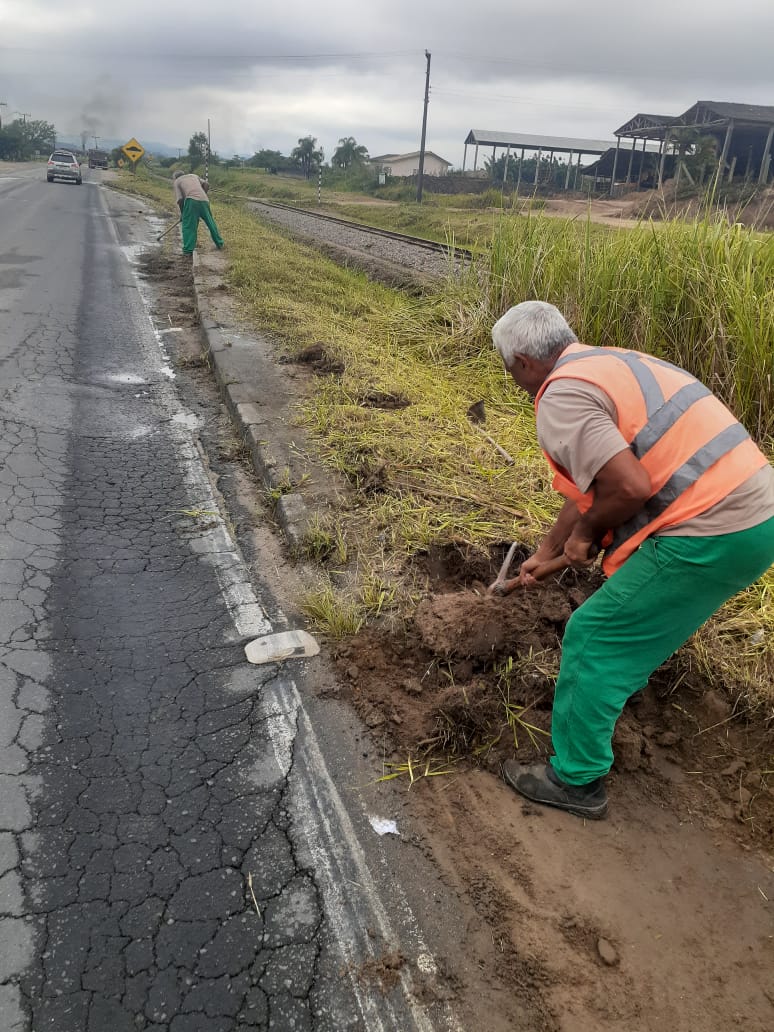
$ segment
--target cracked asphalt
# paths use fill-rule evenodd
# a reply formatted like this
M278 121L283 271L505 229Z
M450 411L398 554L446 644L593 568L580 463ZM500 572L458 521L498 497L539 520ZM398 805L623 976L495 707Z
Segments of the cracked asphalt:
M150 232L134 201L110 194L85 174L83 187L46 183L39 168L0 179L0 418L0 1028L6 1032L226 1032L239 1028L290 1030L417 1029L453 1027L416 1001L408 965L400 988L388 996L353 976L354 967L383 948L412 945L425 980L435 971L410 909L373 869L357 841L363 815L350 814L327 773L324 751L291 674L277 666L251 667L244 661L244 641L272 628L219 511L192 432L197 419L182 408L163 341L153 327L132 265Z

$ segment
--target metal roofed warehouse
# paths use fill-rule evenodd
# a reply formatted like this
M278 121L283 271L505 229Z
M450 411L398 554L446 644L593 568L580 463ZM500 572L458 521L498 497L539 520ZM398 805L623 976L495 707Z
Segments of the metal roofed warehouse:
M616 140L603 140L472 129L466 138L462 171L465 172L467 163L467 150L469 145L475 146L473 172L478 168L478 153L480 147L492 148L492 160L495 161L498 148L506 150L506 165L511 152L520 152L520 161L523 164L525 152L538 154L538 166L543 155L547 155L550 161L555 153L568 154L565 190L568 186L574 157L579 168L582 156L587 155L599 156L616 147ZM657 149L649 145L648 149Z
M495 131L471 129L465 141L465 146L485 147L533 150L552 151L565 153L600 154L615 146L615 140L598 140Z
M659 140L661 157L658 179L659 186L663 183L667 153L670 146L675 150L675 141L684 130L695 130L705 136L712 136L717 142L719 172L731 181L739 168L746 178L754 173L760 185L766 185L769 176L774 128L774 106L728 102L698 101L678 117L639 113L616 130L616 160L622 137L632 139L632 151L640 138L645 149L645 140ZM617 159L612 168L611 191L616 170ZM679 159L675 163L679 174Z

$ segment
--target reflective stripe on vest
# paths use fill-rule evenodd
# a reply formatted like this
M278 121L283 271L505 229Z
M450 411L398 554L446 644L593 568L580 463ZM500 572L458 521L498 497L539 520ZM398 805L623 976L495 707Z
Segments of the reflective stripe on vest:
M645 364L638 355L628 352L616 351L600 348L590 348L586 351L562 356L556 363L552 372L560 368L569 362L580 361L586 358L599 357L612 357L625 363L636 378L642 392L649 418L664 404L664 398L662 390L650 369Z
M646 502L642 511L614 530L613 540L607 551L612 553L631 537L660 515L689 487L714 464L748 438L749 434L741 424L735 423L723 430L695 453L692 457L674 472L664 486Z
M548 385L556 379L578 378L604 389L617 408L618 427L636 458L643 463L657 490L638 514L617 528L605 543L604 569L609 573L617 569L648 534L646 528L655 523L652 534L662 527L676 525L719 502L725 495L766 464L766 459L750 439L745 429L702 383L680 368L663 360L633 352L573 344L562 354L536 397L536 407ZM712 439L701 442L701 416L696 416L682 440L682 462L664 481L658 474L659 467L664 475L669 471L669 462L663 465L666 452L664 446L648 460L649 454L693 406L707 398L713 399L707 412L708 427L717 430ZM590 376L582 372L584 361L596 358L624 363L642 395L642 402L627 404L626 392L630 392L635 384L616 374L606 388L597 368ZM707 504L697 506L693 491L683 510L663 517L669 508L719 462L737 449L727 468L714 470L714 482L706 481L702 496ZM558 477L556 485L577 501L582 512L593 503L593 491L583 495L561 469L547 456ZM697 435L697 450L686 457L686 445ZM660 383L653 366L664 370L669 376ZM578 363L578 373L571 373L566 367L571 363ZM669 396L666 401L662 382Z

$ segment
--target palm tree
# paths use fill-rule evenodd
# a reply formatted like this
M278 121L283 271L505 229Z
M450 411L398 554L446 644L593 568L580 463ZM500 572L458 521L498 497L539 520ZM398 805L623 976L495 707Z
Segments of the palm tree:
M314 171L321 165L324 155L322 148L317 149L317 140L311 136L298 139L298 146L292 150L290 157L293 161L300 166L304 174L305 178L309 179Z
M355 165L359 165L367 161L369 156L367 148L362 145L358 145L354 137L349 136L339 140L339 145L334 152L331 161L331 165L345 170Z
M688 173L691 180L702 184L708 171L718 160L716 138L710 135L702 134L697 128L671 129L668 140L675 148L678 155L678 161Z

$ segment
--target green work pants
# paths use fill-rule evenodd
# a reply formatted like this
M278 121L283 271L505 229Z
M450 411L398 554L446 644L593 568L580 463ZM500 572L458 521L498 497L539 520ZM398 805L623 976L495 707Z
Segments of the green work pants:
M182 212L182 219L183 253L193 253L197 243L198 226L199 218L204 221L210 232L213 241L218 248L222 247L224 243L214 219L212 215L209 202L185 198Z
M615 724L628 698L646 685L649 676L697 630L727 600L759 578L774 561L774 517L755 527L738 533L709 537L656 536L649 539L572 615L565 632L552 716L553 766L559 777L568 784L583 785L607 774L614 760L611 742Z

